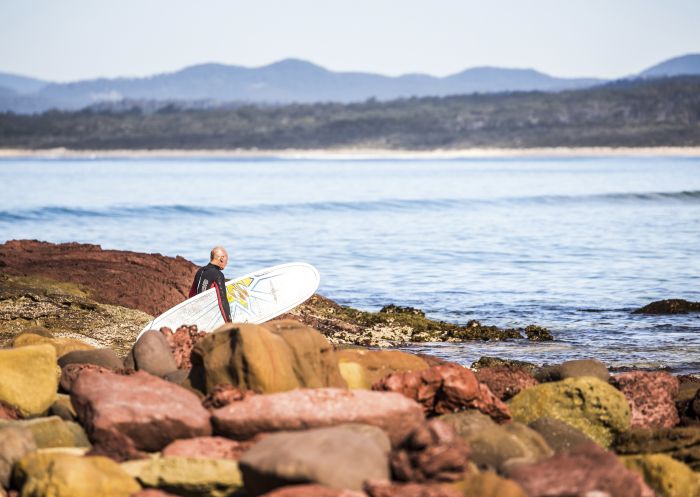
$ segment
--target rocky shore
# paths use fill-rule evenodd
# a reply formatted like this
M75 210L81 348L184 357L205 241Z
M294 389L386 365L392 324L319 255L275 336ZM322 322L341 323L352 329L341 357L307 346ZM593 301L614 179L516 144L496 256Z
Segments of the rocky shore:
M190 326L148 331L134 344L136 334L159 308L152 307L162 295L176 300L195 267L186 260L89 248L80 256L81 245L21 241L0 246L0 495L62 497L112 496L421 497L642 497L700 497L700 379L661 372L633 371L611 375L605 365L593 359L546 366L482 359L471 369L430 357L393 350L360 347L406 341L486 339L547 339L548 331L534 327L508 331L475 323L462 326L429 320L418 310L387 305L380 313L361 312L317 296L282 318L260 325L228 324L209 334ZM116 276L105 288L87 278L91 267ZM126 289L142 288L137 275L153 270L155 287L127 295Z

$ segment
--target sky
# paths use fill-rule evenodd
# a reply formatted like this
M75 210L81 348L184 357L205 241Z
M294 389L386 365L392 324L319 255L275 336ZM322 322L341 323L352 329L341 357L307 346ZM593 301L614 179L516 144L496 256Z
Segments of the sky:
M0 5L0 70L59 82L99 77L140 76L173 71L196 63L214 62L254 67L291 57L308 60L332 70L373 72L390 75L421 72L442 77L474 66L533 68L555 76L617 78L636 73L663 60L683 54L700 52L700 0L252 0L1 0Z

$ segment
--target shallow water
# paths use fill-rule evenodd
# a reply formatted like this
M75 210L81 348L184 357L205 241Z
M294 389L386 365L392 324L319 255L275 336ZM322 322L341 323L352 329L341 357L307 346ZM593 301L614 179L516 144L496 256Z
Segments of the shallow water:
M700 301L700 158L612 158L449 160L278 160L264 159L0 160L0 241L17 238L97 243L110 248L180 255L204 264L211 246L222 243L230 249L232 262L225 274L230 277L269 265L300 259L314 264L322 274L321 293L342 303L373 311L388 303L419 307L432 317L463 323L470 319L501 326L543 325L553 331L557 341L541 344L520 341L496 343L426 344L415 347L468 365L482 355L494 355L542 363L597 356L612 366L668 367L676 371L700 371L700 314L677 316L639 316L629 311L654 300L674 297Z

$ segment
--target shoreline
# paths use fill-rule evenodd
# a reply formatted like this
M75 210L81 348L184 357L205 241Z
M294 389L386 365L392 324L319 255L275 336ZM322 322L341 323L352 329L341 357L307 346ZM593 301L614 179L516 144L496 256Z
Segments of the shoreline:
M700 158L700 147L552 147L548 148L529 148L523 149L491 148L416 150L370 149L353 148L345 149L294 149L272 150L240 149L185 150L171 149L122 149L100 150L75 150L63 148L45 149L0 149L0 159L20 159L24 158L47 159L174 159L196 158L207 159L269 159L292 160L379 160L386 159L409 160L431 160L526 158L548 158L657 157L675 157Z

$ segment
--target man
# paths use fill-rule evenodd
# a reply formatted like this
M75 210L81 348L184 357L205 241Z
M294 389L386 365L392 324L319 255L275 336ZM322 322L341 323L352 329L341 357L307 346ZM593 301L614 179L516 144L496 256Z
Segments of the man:
M217 246L211 250L210 257L210 262L205 266L200 268L196 273L189 294L190 298L213 287L215 289L220 310L225 322L231 322L231 316L223 272L228 262L228 256L227 252L223 247Z

